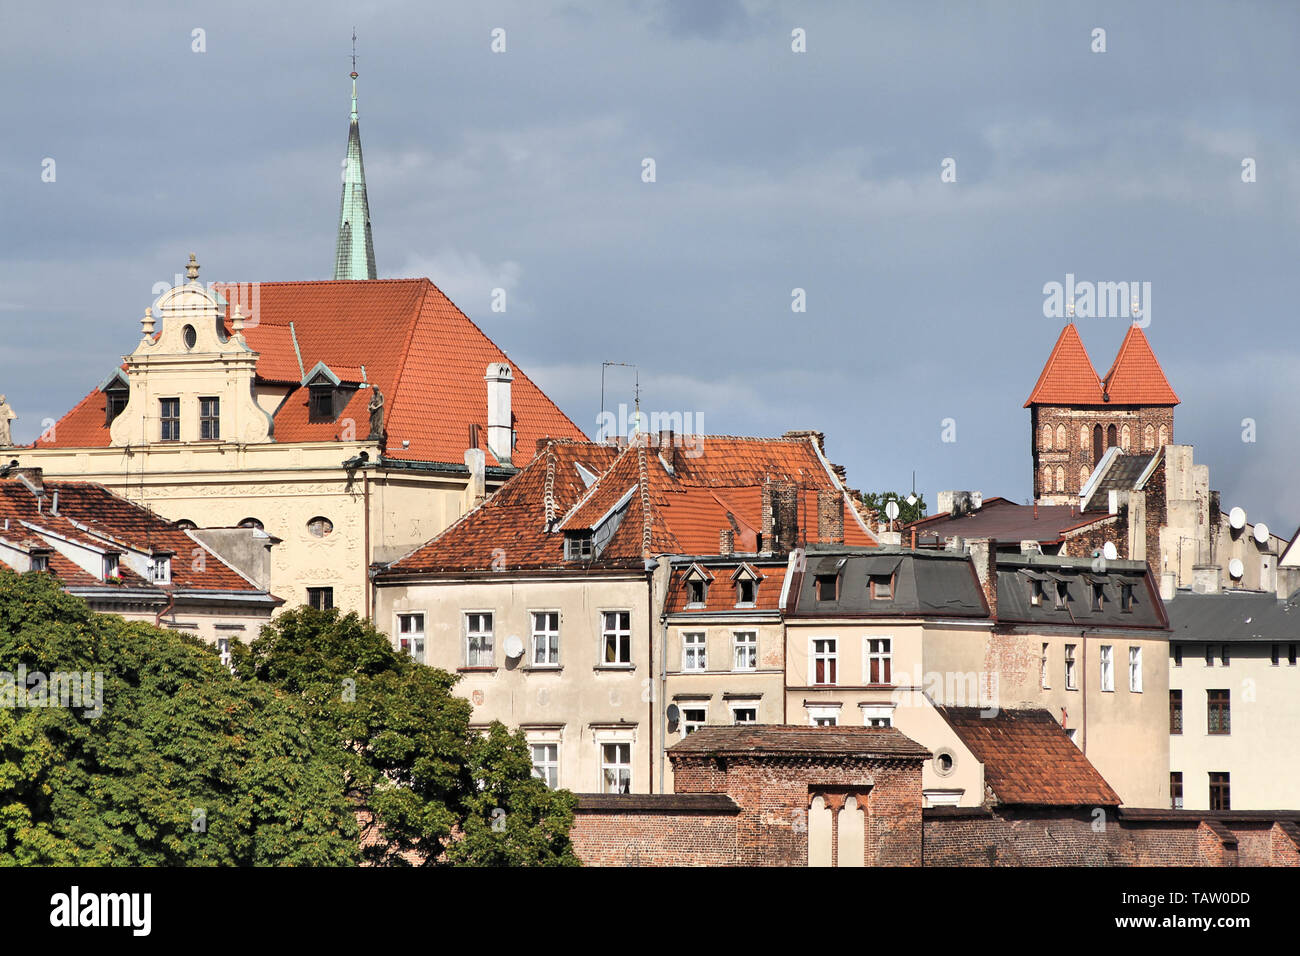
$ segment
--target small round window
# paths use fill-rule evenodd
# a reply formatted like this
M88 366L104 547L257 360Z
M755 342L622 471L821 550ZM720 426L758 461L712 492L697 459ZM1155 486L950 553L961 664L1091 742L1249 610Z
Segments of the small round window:
M191 349L195 347L197 340L197 334L195 328L191 325L186 325L182 331L184 343L186 347Z
M950 750L944 749L935 754L934 763L936 772L941 776L947 776L951 774L955 767L955 756Z
M238 526L242 528L250 528L260 530L264 530L264 524L259 520L252 517L246 517L239 522Z
M181 519L175 522L175 527L182 530L193 530L197 528L197 524L191 520L187 519Z
M333 532L333 523L328 519L322 516L318 516L311 519L307 524L308 531L315 537L324 537Z

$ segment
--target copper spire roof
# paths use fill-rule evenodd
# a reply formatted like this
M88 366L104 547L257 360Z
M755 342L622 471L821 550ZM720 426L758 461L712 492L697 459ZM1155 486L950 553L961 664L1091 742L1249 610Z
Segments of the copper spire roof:
M352 76L352 95L350 121L341 198L334 279L373 279L377 277L358 120L356 85L357 72L353 71Z

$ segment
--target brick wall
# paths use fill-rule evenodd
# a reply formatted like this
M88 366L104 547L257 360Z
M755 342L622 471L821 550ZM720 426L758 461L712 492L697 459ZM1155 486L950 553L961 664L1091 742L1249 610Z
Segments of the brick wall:
M1031 410L1031 439L1034 497L1046 503L1066 503L1077 498L1081 485L1080 477L1084 467L1090 473L1096 462L1093 444L1093 430L1099 424L1102 429L1102 452L1107 446L1106 431L1112 423L1116 428L1116 444L1121 444L1122 429L1127 424L1130 430L1129 452L1148 453L1159 446L1160 426L1166 427L1166 443L1173 443L1173 409L1169 407L1139 407L1135 406L1091 407L1033 406ZM1151 426L1155 447L1147 447L1144 437L1147 426ZM1055 475L1058 468L1063 470L1063 488L1057 489ZM1050 492L1044 481L1045 474L1051 474ZM1051 430L1050 441L1044 430L1046 426ZM1064 442L1059 441L1063 429Z
M692 812L669 809L646 811L630 811L583 807L580 799L570 837L575 853L586 866L724 866L736 864L736 812Z

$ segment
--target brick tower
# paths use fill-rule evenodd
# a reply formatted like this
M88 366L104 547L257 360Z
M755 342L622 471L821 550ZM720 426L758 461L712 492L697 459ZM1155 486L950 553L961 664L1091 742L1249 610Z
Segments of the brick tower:
M1078 501L1078 493L1107 449L1117 445L1131 454L1148 454L1173 441L1173 408L1180 402L1167 380L1140 326L1131 325L1106 376L1098 377L1072 321L1065 325L1024 407L1031 409L1031 440L1034 498L1045 504L1067 504Z

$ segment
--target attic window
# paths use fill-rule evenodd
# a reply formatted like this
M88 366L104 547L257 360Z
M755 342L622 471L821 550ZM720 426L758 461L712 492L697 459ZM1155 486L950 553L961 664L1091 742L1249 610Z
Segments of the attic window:
M892 575L870 575L870 596L872 600L890 600L893 596L893 579Z
M815 581L816 599L819 601L834 601L837 597L837 593L838 575L817 575Z
M693 579L687 581L687 587L688 605L704 605L706 600L707 586L703 580Z
M1091 583L1092 605L1092 610L1099 612L1103 611L1105 602L1103 585L1096 583Z
M49 554L42 552L33 552L30 556L31 565L30 570L34 572L45 572L49 570Z
M156 584L166 584L170 583L170 555L154 555L150 567L150 580Z
M316 537L323 537L329 535L333 530L333 524L329 519L322 516L318 516L311 519L307 524L307 528L310 534Z
M329 422L335 419L335 388L330 384L312 384L309 389L309 422Z
M116 554L105 554L103 557L103 578L106 580L119 577L119 556Z
M1030 592L1030 602L1031 606L1036 607L1042 606L1045 595L1044 592L1044 582L1040 580L1029 580Z
M198 528L197 524L191 520L187 519L179 519L174 524L177 529L184 530L193 530Z
M249 528L259 530L264 530L264 525L260 520L253 517L247 517L238 522L238 527L245 528Z
M1133 610L1134 598L1134 585L1131 583L1121 583L1121 610L1125 612L1130 612Z
M126 386L119 383L104 390L106 402L106 425L110 425L125 409L129 399L129 390Z
M737 605L753 605L755 601L755 582L747 578L742 578L737 581Z
M1056 587L1055 608L1059 610L1066 608L1069 600L1068 584L1064 581L1056 581Z
M591 531L581 531L566 534L565 541L565 559L571 561L590 560L593 555L593 537Z

